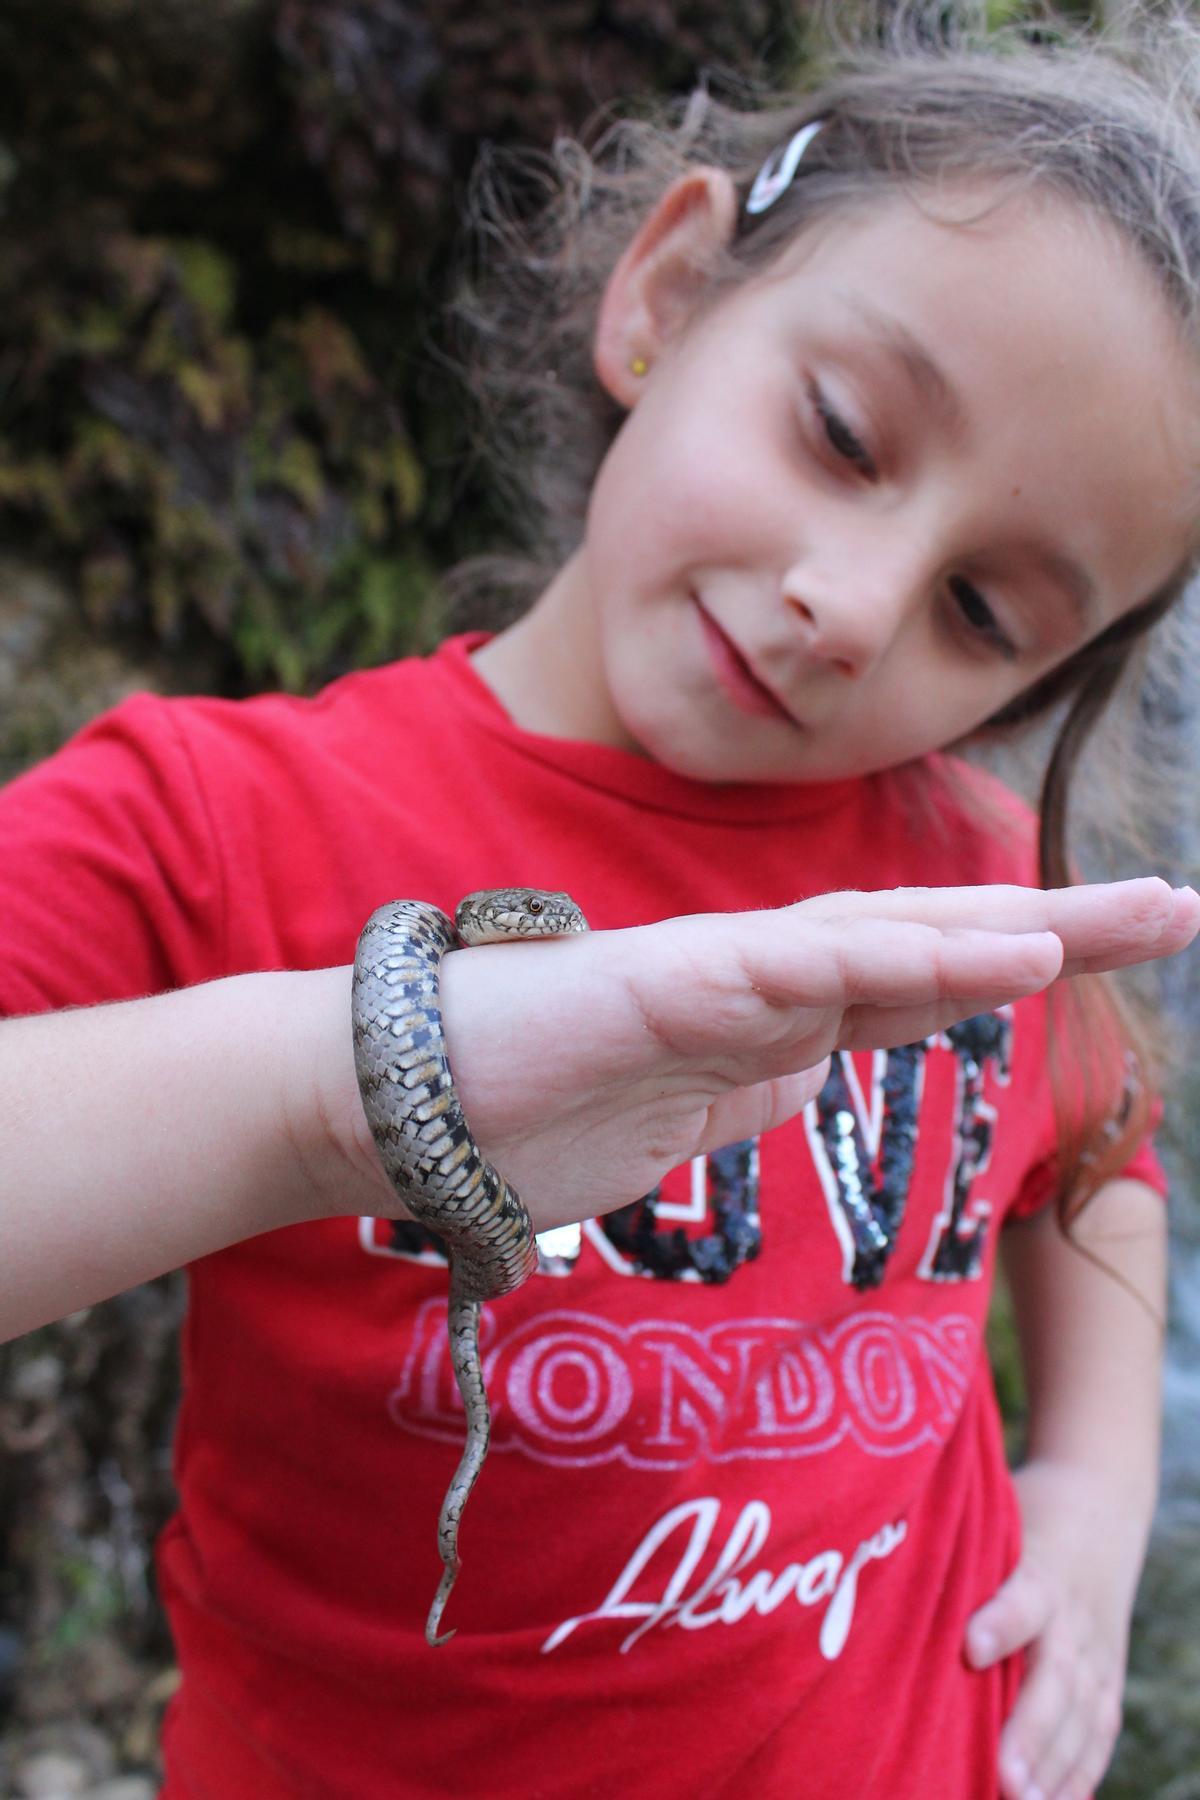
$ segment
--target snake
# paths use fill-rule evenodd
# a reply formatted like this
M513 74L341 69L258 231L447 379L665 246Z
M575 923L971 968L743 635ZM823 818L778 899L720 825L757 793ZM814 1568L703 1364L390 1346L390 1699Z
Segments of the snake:
M451 1640L454 1630L438 1635L442 1614L459 1572L458 1534L463 1512L488 1453L491 1419L479 1343L480 1305L517 1289L537 1267L536 1239L530 1215L516 1191L484 1158L465 1118L446 1051L440 1005L440 973L444 955L467 947L584 932L588 923L569 894L528 888L495 888L466 895L453 917L428 902L401 899L373 911L359 937L354 963L351 1005L355 1068L363 1106L382 1165L409 1214L441 1239L449 1261L448 1333L451 1361L466 1413L465 1447L441 1508L437 1539L444 1570L425 1625L426 1642L435 1648Z

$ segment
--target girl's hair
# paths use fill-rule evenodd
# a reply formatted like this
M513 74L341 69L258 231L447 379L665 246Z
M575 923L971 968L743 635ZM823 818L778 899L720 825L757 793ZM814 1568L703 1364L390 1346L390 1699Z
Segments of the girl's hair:
M480 258L453 308L473 347L467 375L480 420L479 444L494 471L524 554L474 559L449 577L451 602L489 597L492 622L533 599L581 539L590 486L623 416L592 372L592 339L599 297L622 250L666 186L691 166L714 163L728 170L744 200L763 162L809 120L824 120L787 191L763 214L746 214L721 261L704 271L703 305L713 305L733 283L765 273L800 234L825 219L906 191L920 204L935 206L967 183L1002 197L1030 190L1058 195L1114 229L1156 278L1182 342L1200 358L1200 30L1183 14L1126 3L1119 35L1084 36L1061 25L986 33L961 17L948 29L945 6L891 5L885 22L831 44L820 84L797 99L735 89L738 105L716 99L706 86L682 101L603 124L590 150L565 137L548 154L484 155L471 188L468 221ZM1103 715L1124 715L1127 729L1109 759L1089 756L1105 838L1161 860L1172 846L1153 828L1155 791L1171 796L1171 772L1154 732L1178 720L1171 676L1195 664L1177 637L1187 611L1178 607L1196 563L1194 553L1161 588L989 721L992 743L1038 720L1052 730L1041 781L1039 859L1044 886L1072 880L1066 813L1084 747ZM1107 983L1089 978L1056 993L1052 1011L1078 1015L1051 1034L1061 1126L1059 1188L1063 1217L1120 1167L1145 1127L1161 1049ZM1110 1048L1128 1045L1131 1073L1116 1126L1113 1117ZM1177 635L1172 644L1160 623L1169 612Z

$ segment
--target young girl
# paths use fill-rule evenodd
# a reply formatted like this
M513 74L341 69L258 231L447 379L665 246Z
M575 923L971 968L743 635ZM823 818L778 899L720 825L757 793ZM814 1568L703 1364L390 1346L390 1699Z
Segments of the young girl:
M564 156L571 233L540 261L553 319L512 289L535 355L507 345L509 378L543 399L538 489L569 552L510 630L453 637L435 656L346 678L313 700L129 701L0 798L0 1008L0 1057L6 1328L15 1333L174 1265L191 1264L176 1514L158 1561L183 1675L164 1733L168 1797L488 1796L1059 1797L1090 1794L1114 1746L1131 1605L1154 1501L1165 1212L1115 1014L1093 995L1081 1023L1045 1000L1052 981L1172 954L1197 933L1200 899L1157 880L1041 891L1064 870L1063 802L1076 752L1136 638L1179 597L1196 548L1200 150L1155 91L1114 59L1060 53L899 57L851 70L805 101L743 117L698 99L679 130L626 132L610 174ZM463 1435L445 1344L445 1267L432 1240L396 1212L361 1113L350 1052L348 961L368 913L398 895L452 907L466 891L525 882L572 893L592 933L449 956L442 1001L457 1084L476 1136L546 1230L539 1274L483 1315L494 1448L465 1520L450 1647L428 1650L422 1627L438 1572L433 1523ZM1047 795L1043 849L1018 802L941 750L1068 701ZM1009 1479L981 1333L1002 1235L1028 1360L1029 1461ZM1087 1206L1064 1236L1053 1199Z

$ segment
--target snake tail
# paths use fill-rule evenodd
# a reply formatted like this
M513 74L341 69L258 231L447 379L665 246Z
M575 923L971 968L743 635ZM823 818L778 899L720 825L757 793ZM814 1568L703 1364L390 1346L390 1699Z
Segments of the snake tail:
M462 1457L444 1499L439 1520L438 1543L445 1569L426 1623L426 1641L434 1647L447 1643L454 1633L437 1634L442 1615L461 1565L458 1553L458 1532L465 1506L484 1463L490 1440L490 1409L483 1375L479 1341L480 1301L462 1296L452 1275L448 1323L451 1360L466 1412L467 1434Z

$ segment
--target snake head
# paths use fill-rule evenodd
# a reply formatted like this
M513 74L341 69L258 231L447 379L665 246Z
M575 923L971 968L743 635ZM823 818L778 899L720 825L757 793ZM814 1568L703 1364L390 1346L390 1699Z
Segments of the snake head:
M464 945L470 946L533 937L549 937L585 931L589 928L582 912L568 894L522 887L478 891L466 896L456 909L455 927Z

